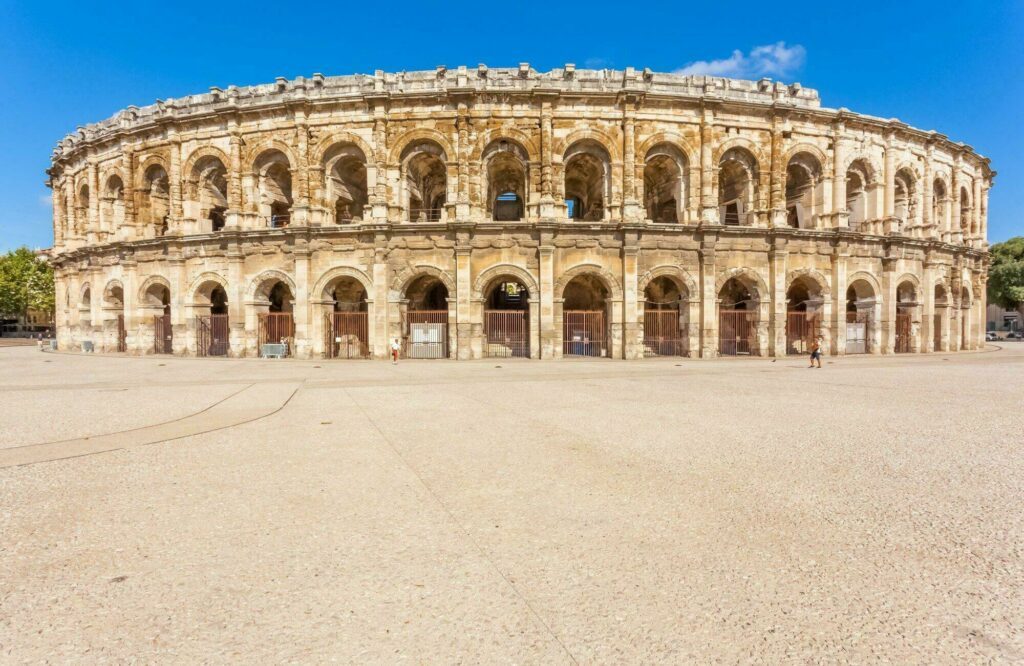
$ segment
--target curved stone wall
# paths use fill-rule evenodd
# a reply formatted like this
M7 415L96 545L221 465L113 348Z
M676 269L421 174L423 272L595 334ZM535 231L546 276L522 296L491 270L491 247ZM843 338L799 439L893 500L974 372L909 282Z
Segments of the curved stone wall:
M516 69L464 68L361 76L301 78L131 107L60 141L48 173L53 191L58 338L63 349L91 341L98 350L149 353L256 355L265 343L286 339L288 353L301 357L386 356L392 339L409 355L466 358L507 354L547 358L579 353L632 359L643 355L798 354L819 334L830 354L971 349L984 344L987 198L995 173L969 146L896 122L820 106L816 91L792 85L638 71L577 70L570 65L543 74L523 65Z

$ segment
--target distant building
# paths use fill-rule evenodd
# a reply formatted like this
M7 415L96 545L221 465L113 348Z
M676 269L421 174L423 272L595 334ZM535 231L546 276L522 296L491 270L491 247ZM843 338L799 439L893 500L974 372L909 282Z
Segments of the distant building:
M1006 309L994 304L987 305L987 331L1017 331L1024 330L1024 305L1019 306L1017 309Z

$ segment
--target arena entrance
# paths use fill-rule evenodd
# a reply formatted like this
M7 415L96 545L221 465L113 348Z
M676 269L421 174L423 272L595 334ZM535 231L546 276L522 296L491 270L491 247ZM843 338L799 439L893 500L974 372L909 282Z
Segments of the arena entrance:
M873 313L875 305L875 294L870 284L863 280L857 280L849 286L846 296L846 354L865 354L871 352L871 333L873 326Z
M440 359L449 357L449 330L448 289L440 279L432 275L423 275L416 279L405 292L408 300L405 316L404 335L404 354L405 358Z
M749 288L734 276L726 282L719 293L719 353L724 356L756 355L758 351L756 334L757 320L757 300Z
M608 313L609 291L598 276L591 274L584 274L572 279L566 286L563 293L563 356L604 357L609 356Z
M809 354L812 343L820 331L820 310L822 299L818 285L804 275L793 281L787 293L786 346L786 353L790 355L800 355Z
M894 353L910 353L914 351L912 323L917 305L916 290L913 283L906 281L897 286L897 302L895 326Z
M258 346L261 355L264 344L280 344L285 345L285 354L290 356L293 352L294 325L293 310L293 295L288 285L282 281L275 281L270 288L267 297L269 302L268 311L259 313L258 328Z
M370 357L367 294L364 286L356 279L349 277L341 277L330 289L330 296L333 301L332 311L324 315L325 319L325 340L324 348L326 357L348 359Z
M227 356L229 351L229 325L227 295L221 284L214 283L208 287L202 286L196 296L206 302L200 305L208 304L209 313L196 316L196 354L201 357L214 356Z
M161 284L152 284L144 296L147 309L156 310L160 313L153 315L154 352L158 354L173 354L173 330L171 317L170 292L168 288Z
M492 281L486 292L486 301L484 313L484 357L506 358L511 357L530 358L529 293L525 285L517 279L509 277L499 277Z
M683 291L677 283L667 276L659 276L650 281L644 291L643 351L645 357L668 356L685 356L688 352L688 332L683 322L681 304L685 302Z

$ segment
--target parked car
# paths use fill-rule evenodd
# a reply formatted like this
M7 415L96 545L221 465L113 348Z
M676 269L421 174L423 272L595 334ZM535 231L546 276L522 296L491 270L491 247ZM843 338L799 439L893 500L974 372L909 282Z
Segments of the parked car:
M993 341L998 341L999 339L998 335L993 331L990 331L986 333L986 341L995 342Z
M1012 331L1007 334L1006 339L1009 340L1021 340L1024 336L1024 332L1018 331Z

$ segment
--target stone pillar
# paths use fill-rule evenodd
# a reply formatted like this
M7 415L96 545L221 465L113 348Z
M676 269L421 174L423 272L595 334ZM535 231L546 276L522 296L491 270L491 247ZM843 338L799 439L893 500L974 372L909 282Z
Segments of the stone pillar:
M786 292L786 279L788 252L785 240L780 238L773 241L773 245L769 251L769 286L770 294L764 295L771 299L771 306L768 335L769 339L768 350L770 355L777 357L785 357L787 350L787 332L786 328L788 307Z
M293 205L291 211L292 218L290 222L296 226L308 226L310 221L309 210L311 204L310 197L310 189L308 147L309 133L305 109L297 106L294 111L296 124L295 133L295 140L296 164L292 168L294 187Z
M99 221L99 217L100 191L98 181L98 168L94 158L90 158L87 167L87 180L90 194L87 212L87 219L85 227L85 236L89 244L94 244L98 243L100 226Z
M120 264L122 271L123 303L124 324L126 333L126 348L128 354L141 354L142 350L140 346L141 340L139 334L140 319L138 310L137 291L139 284L137 274L137 264L134 258L129 257L121 260Z
M183 233L182 225L183 217L181 177L181 143L175 130L169 128L170 154L168 175L169 185L170 213L170 221L168 225L169 233L176 234Z
M719 213L716 197L717 193L714 186L715 174L712 154L714 138L713 131L714 111L705 105L702 110L700 133L700 220L702 224L720 224Z
M456 272L456 304L457 358L464 361L475 357L471 341L473 337L471 309L472 309L471 258L472 248L468 246L457 246L455 250Z
M639 221L644 219L645 213L641 202L638 197L638 189L636 179L636 131L635 122L637 102L636 98L630 96L623 99L623 107L623 211L622 220L627 221Z
M542 360L561 357L561 347L559 343L561 333L556 327L554 300L556 296L554 292L555 277L554 266L554 248L549 244L551 233L543 233L541 244L538 251L539 265L539 297L540 351Z
M189 354L188 343L188 325L186 307L189 297L186 291L188 287L186 268L184 258L178 254L169 258L168 265L171 288L170 302L171 306L172 341L172 353L176 355L185 355Z
M237 128L237 122L233 119L228 123L231 128L229 150L229 163L226 167L228 171L228 209L225 213L225 228L236 229L241 226L240 214L244 210L242 186L242 163L241 148L242 140Z
M471 122L468 104L464 101L460 101L457 106L456 122L457 126L456 139L456 146L458 165L458 192L456 202L456 218L463 221L468 221L471 217L469 189L470 185L470 177L469 162L471 149L470 134L470 128Z
M773 114L771 120L770 168L769 213L769 225L773 227L783 227L787 225L786 214L785 187L785 170L786 166L782 163L784 151L783 134L783 126L784 118L777 114Z
M885 136L884 165L884 201L883 218L893 218L895 214L895 150L893 144L894 132L887 132Z
M926 145L926 154L924 168L924 181L920 187L923 197L923 204L921 212L922 230L921 236L927 238L937 237L936 231L938 220L933 219L934 193L934 179L933 168L934 146L933 141L928 141Z
M973 246L980 246L981 234L981 209L982 191L981 178L976 176L973 180L973 192L972 196L973 204L971 214L971 234Z
M373 105L374 124L373 129L373 144L374 155L366 157L374 160L376 167L375 185L369 202L372 207L372 218L375 223L384 223L388 220L387 169L386 161L388 148L387 141L387 111L384 101Z
M933 285L934 281L934 265L927 255L923 264L922 277L922 287L923 295L919 295L920 308L922 312L920 346L920 353L929 353L933 351L933 343L935 331L934 318L936 311L936 305Z
M643 358L643 329L639 322L640 314L638 303L638 273L637 269L639 249L636 245L637 239L635 233L631 233L628 242L624 247L622 253L622 279L623 299L622 318L623 358L628 359Z
M833 126L833 170L832 207L835 227L841 229L849 229L849 213L846 199L847 195L845 166L846 158L846 148L843 137L845 130L845 124L840 118ZM866 216L869 211L865 211Z
M136 193L134 168L135 164L134 153L130 145L122 144L122 168L125 176L123 182L124 211L122 225L119 231L119 239L124 240L132 240L137 237L135 197Z
M955 243L962 242L966 240L961 227L961 220L964 202L961 197L961 188L963 185L962 162L962 156L957 153L953 170L952 185L952 219L950 223L951 229L950 242Z
M229 338L230 356L235 357L242 357L246 355L246 309L244 304L245 296L244 256L239 249L236 241L231 240L227 249L228 270L227 275L228 284L227 289L229 324Z
M883 302L881 310L880 328L881 338L881 354L893 354L895 346L896 292L897 286L895 278L896 259L887 257L882 260L883 268L881 284Z
M380 232L376 238L372 272L374 294L373 298L378 307L374 307L373 320L369 323L370 329L369 333L372 352L374 358L387 358L390 347L389 328L388 323L390 307L389 300L388 273L386 259L387 238Z
M54 249L57 253L62 249L64 242L63 234L64 218L64 214L61 203L62 197L61 190L59 186L51 182L51 201L53 221Z
M713 235L703 239L699 250L701 303L700 302L701 352L701 358L715 358L718 354L718 322L716 278L716 252L715 247L717 238Z
M315 327L312 320L310 297L310 249L304 240L296 243L293 253L295 259L294 270L294 278L296 290L293 303L293 314L295 330L294 339L294 357L299 358L310 358L312 353Z
M554 102L557 98L557 93L550 93L541 97L541 113L540 124L541 146L541 194L539 215L543 219L565 218L565 202L557 200L553 169L553 110ZM541 307L543 312L544 304L542 299Z
M981 226L979 236L980 244L983 248L987 246L987 220L990 184L987 184L982 190L982 197L980 203L980 222Z

